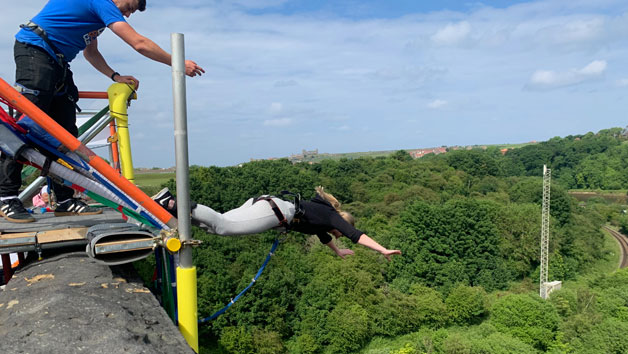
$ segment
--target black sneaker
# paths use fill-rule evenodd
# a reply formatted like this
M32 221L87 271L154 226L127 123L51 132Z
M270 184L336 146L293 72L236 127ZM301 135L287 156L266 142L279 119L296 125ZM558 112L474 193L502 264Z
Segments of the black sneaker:
M177 213L176 200L170 192L168 188L166 187L159 192L155 195L150 198L152 199L165 209L171 214L176 217Z
M11 222L22 223L34 222L36 220L30 214L24 207L19 198L13 198L0 202L0 214L7 220Z
M150 198L155 201L172 215L177 217L177 205L176 200L167 187L159 192L155 195ZM197 203L193 201L190 201L190 207L191 211L195 209L197 205Z
M102 213L102 209L88 206L86 203L79 199L72 198L62 203L58 204L54 212L54 216L69 216L96 215Z

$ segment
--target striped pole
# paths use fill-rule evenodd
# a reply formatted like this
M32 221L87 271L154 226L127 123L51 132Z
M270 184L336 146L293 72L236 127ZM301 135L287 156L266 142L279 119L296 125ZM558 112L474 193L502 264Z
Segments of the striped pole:
M174 112L177 195L177 209L179 214L178 225L179 236L183 246L179 253L179 264L177 268L177 297L179 329L190 346L195 352L199 353L198 336L197 288L197 272L193 262L191 246L185 242L191 240L191 229L189 183L186 97L185 82L184 37L179 33L171 33Z

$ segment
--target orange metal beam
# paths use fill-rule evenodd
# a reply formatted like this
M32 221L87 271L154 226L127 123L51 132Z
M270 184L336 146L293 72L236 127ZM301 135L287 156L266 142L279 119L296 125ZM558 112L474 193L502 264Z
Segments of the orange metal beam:
M0 95L21 112L28 116L70 150L76 153L91 166L106 177L110 181L156 217L171 228L176 228L177 224L177 220L136 186L120 175L109 165L105 161L84 145L34 104L18 92L4 80L0 78Z
M111 144L112 158L112 166L116 171L119 175L121 172L119 156L119 153L117 141L117 134L115 124L113 120L112 120L109 125L110 129L110 139L112 139L110 143Z

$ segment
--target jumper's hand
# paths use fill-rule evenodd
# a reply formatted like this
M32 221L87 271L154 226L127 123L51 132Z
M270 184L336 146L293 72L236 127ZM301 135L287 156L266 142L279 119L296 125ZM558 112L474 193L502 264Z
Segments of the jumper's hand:
M391 256L394 255L400 255L402 254L400 250L389 250L387 249L381 252L386 258L389 262L391 260Z
M204 69L191 60L186 60L185 63L185 67L186 75L192 77L196 76L197 75L201 76L205 71Z
M353 251L349 249L338 249L337 254L339 256L343 259L348 255L354 255L354 251Z
M122 75L115 75L114 78L115 82L128 84L133 85L135 90L138 90L139 86L139 80L132 76Z

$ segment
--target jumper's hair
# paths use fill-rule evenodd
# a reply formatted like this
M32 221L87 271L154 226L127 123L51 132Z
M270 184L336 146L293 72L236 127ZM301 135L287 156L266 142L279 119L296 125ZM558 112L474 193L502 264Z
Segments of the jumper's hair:
M138 10L141 12L145 11L146 5L146 0L139 0L138 3Z
M340 214L343 219L353 226L355 225L355 218L348 212L341 210L341 203L331 194L324 191L324 187L318 185L315 189L318 195L319 195L333 206L336 211Z

